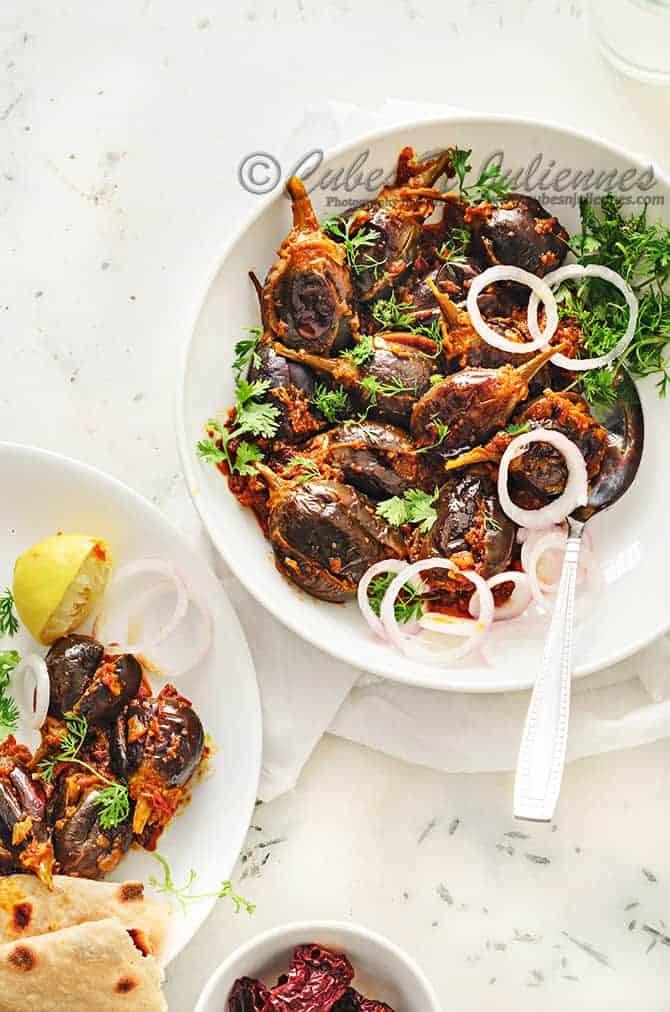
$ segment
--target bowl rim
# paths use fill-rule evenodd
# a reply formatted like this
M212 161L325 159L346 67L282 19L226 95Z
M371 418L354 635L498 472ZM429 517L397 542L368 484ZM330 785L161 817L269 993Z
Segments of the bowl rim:
M38 461L45 458L77 471L86 473L92 478L113 486L122 494L140 507L160 516L163 525L171 530L178 541L182 541L192 548L183 532L152 502L136 490L115 476L93 465L61 453L30 444L0 439L0 454L7 451L13 454L31 456ZM237 834L233 835L234 852L239 856L245 841L258 793L262 763L262 737L263 721L259 688L254 661L246 636L234 607L229 600L230 609L238 624L243 648L248 655L249 666L252 673L251 700L256 716L250 731L250 755L255 756L254 770L244 803L248 814ZM210 897L201 904L190 937L184 938L163 965L168 968L193 941L216 906L216 897ZM197 555L198 562L226 596L226 592L207 559L200 553L190 553Z
M209 1012L208 1005L213 996L220 981L235 965L239 960L252 955L255 949L268 942L279 943L290 935L304 935L307 939L310 934L332 931L370 942L385 950L413 976L424 992L423 998L431 1004L422 1012L442 1012L442 1007L434 987L414 958L398 945L383 935L359 923L336 920L317 919L311 920L292 921L264 931L235 948L213 972L202 989L193 1012ZM239 976L249 975L248 971L241 971Z
M225 538L220 537L217 529L197 492L199 481L195 458L187 438L184 413L187 368L197 324L209 291L235 245L275 201L282 198L283 186L260 199L257 207L237 225L208 269L192 300L187 329L178 364L174 406L176 417L175 429L180 460L190 497L208 535L222 558L233 574L258 603L283 625L302 639L344 663L353 664L349 651L338 642L324 644L307 623L302 623L281 608L281 597L263 593L241 568L235 564ZM641 168L652 167L655 180L670 192L670 174L661 169L656 161L591 131L575 128L559 121L505 113L459 112L423 117L411 117L368 131L362 131L345 141L324 151L324 164L353 150L362 143L372 144L399 132L474 123L499 128L526 127L550 131L594 145ZM411 687L472 693L523 691L532 687L532 681L526 686L506 686L499 681L479 682L475 688L468 681L466 667L461 676L458 668L443 668L450 684L439 684L432 667L416 663L413 668L415 675L410 682L401 682ZM641 635L619 649L612 649L600 659L583 665L573 672L573 680L613 666L638 652L670 630L670 612L666 624L649 635ZM366 669L394 681L401 681L380 666L367 665Z

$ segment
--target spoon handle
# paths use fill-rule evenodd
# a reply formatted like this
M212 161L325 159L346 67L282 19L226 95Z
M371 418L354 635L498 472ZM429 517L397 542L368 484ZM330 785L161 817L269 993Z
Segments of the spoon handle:
M545 821L552 819L559 796L565 760L569 718L575 594L581 539L584 523L568 517L569 531L558 593L544 650L541 669L535 683L524 728L517 765L514 796L514 815L518 818Z

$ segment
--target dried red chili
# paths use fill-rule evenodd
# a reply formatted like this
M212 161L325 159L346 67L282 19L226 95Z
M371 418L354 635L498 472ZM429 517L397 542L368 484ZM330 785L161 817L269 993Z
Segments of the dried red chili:
M261 1012L265 1007L269 993L268 989L259 981L244 977L236 980L228 1002L229 1012Z
M390 1006L382 1002L366 998L354 989L349 988L342 997L332 1008L332 1012L393 1012Z

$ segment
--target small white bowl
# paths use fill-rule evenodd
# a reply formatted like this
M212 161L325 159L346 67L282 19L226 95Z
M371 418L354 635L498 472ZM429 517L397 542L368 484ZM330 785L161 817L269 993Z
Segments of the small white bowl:
M279 975L287 970L295 947L301 944L315 943L332 950L345 953L357 973L351 985L368 997L385 1002L398 1012L441 1012L441 1007L434 989L416 963L393 943L361 926L331 921L308 921L288 924L263 933L235 950L214 973L206 985L198 1001L195 1012L227 1012L227 1002L234 983L239 977L246 976L261 980L271 987Z

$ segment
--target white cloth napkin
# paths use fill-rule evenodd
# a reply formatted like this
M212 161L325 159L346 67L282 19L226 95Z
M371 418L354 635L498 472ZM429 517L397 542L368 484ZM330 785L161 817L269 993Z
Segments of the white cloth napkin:
M424 690L400 685L363 673L330 657L295 636L261 608L219 560L189 504L182 495L167 510L209 556L241 619L255 662L262 700L264 723L264 756L259 798L268 801L292 788L319 738L327 731L409 761L446 771L461 772L513 770L529 699L529 692L478 695ZM568 759L630 747L670 736L670 639L665 636L634 657L597 674L574 682ZM321 109L306 109L302 125L287 139L286 165L315 147L326 148L380 126L455 111L451 109L396 101L375 112L333 102Z

